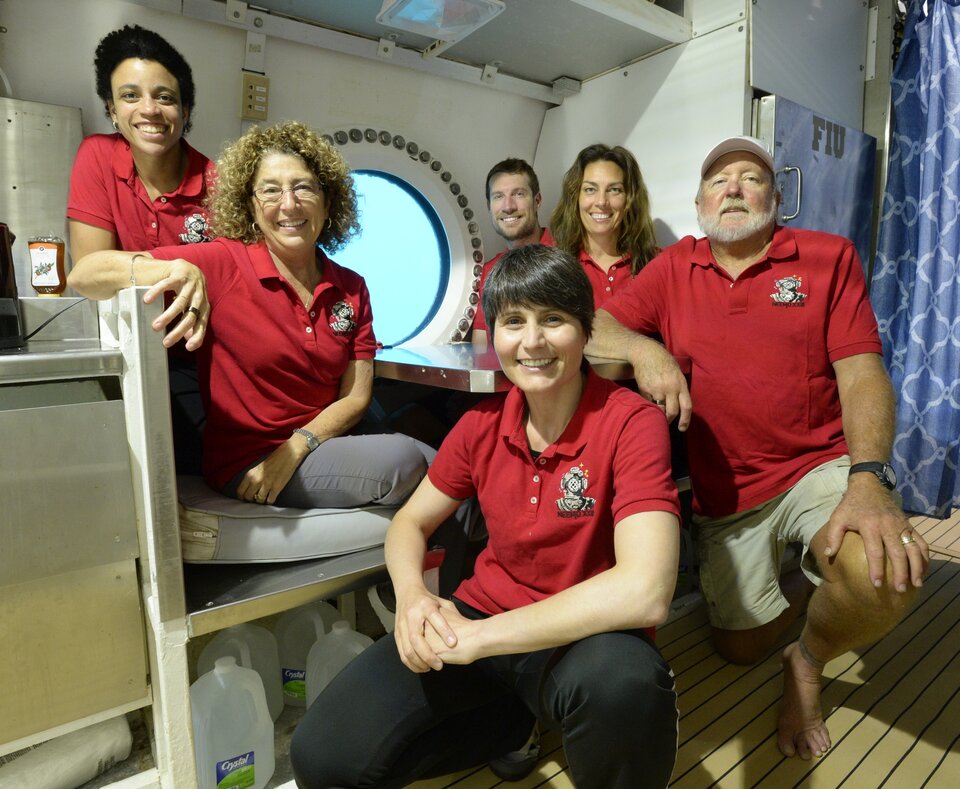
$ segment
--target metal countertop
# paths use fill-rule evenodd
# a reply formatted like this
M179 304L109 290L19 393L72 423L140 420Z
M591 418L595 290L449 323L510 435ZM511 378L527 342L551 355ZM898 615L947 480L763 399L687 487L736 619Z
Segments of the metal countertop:
M123 360L119 349L103 347L99 340L91 339L31 341L23 349L0 351L0 384L112 376L120 375L123 368Z

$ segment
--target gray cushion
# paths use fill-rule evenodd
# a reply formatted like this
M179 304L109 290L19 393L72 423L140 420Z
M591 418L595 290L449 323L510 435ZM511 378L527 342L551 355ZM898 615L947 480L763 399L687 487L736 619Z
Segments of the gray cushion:
M397 508L375 505L352 509L315 509L303 510L242 502L213 491L199 477L179 476L177 480L181 544L184 562L222 563L281 562L336 556L383 544L386 530Z

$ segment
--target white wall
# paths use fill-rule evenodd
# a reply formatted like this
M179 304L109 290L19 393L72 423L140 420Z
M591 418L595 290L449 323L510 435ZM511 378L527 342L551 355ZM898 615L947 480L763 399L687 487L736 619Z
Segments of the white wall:
M541 102L508 93L268 36L264 63L270 80L270 120L299 119L326 131L352 126L389 130L428 149L460 183L480 225L486 258L504 247L490 224L484 197L484 177L491 164L507 156L519 156L535 163L545 197L540 219L546 224L558 194L562 175L582 146L598 141L626 145L637 156L650 192L661 245L697 231L693 203L701 158L717 139L750 130L749 45L746 19L748 0L689 0L694 39L584 83L581 93L550 109ZM92 60L97 41L108 31L133 21L156 30L179 48L193 67L198 93L191 143L212 157L243 130L239 115L240 74L246 40L244 30L187 18L121 0L0 0L0 21L9 31L0 36L0 66L9 78L16 98L82 107L85 133L111 129L95 94Z
M741 9L733 8L725 25L643 60L585 83L580 94L547 111L535 162L544 198L545 222L557 201L563 173L583 147L595 142L624 145L636 156L649 192L659 242L663 247L688 234L698 234L693 202L699 179L699 166L706 152L721 138L746 133L750 127L750 96L747 86L747 37Z
M489 166L509 155L533 160L546 106L542 102L494 90L276 38L267 37L265 64L270 83L270 122L296 118L324 131L351 125L389 130L425 147L455 175L479 221L487 258L504 247L488 219L484 195L484 179ZM93 54L101 36L127 23L137 23L159 32L180 50L193 69L198 94L190 143L214 159L222 146L243 131L239 115L241 70L246 40L244 31L152 9L120 0L0 0L0 23L9 30L0 36L0 68L8 77L14 98L81 107L85 134L112 131L94 86Z
M835 0L825 3L820 0L792 0L788 4L767 1L751 4L750 22L752 30L751 83L757 89L787 98L826 117L858 130L863 130L864 79L866 68L868 15L867 3L863 0Z
M774 91L859 129L862 103L866 3L861 0L705 0L686 0L695 38L585 83L580 94L547 111L535 161L544 197L544 217L548 217L558 198L562 174L582 147L595 142L624 145L635 154L649 189L660 245L668 244L687 234L698 234L693 201L699 177L699 165L705 153L723 137L751 132L752 90ZM750 34L749 19L757 22Z

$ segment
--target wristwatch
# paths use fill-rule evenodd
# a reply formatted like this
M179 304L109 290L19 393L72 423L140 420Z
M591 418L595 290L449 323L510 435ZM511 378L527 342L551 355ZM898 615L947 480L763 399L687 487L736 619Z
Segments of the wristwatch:
M849 475L862 472L868 472L874 474L885 488L892 490L896 487L897 479L894 469L889 463L884 463L875 461L858 463L851 465L849 469Z
M308 451L311 452L318 448L321 443L313 433L303 428L298 428L293 431L294 434L299 434L305 437L307 443Z

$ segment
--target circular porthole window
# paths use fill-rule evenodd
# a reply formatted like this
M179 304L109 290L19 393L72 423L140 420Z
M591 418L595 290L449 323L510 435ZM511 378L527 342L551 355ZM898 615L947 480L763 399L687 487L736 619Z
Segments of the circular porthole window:
M417 143L387 131L354 127L325 134L325 139L339 147L354 176L360 213L361 235L335 254L336 261L362 274L370 292L377 340L385 346L404 344L440 344L464 339L469 331L479 299L477 294L483 259L482 242L474 212L456 177L442 162Z
M437 212L418 190L399 177L377 170L354 170L353 174L358 201L362 233L337 254L337 261L363 276L370 292L376 338L385 347L395 346L418 335L436 313L448 288L450 277L450 257L448 240Z

